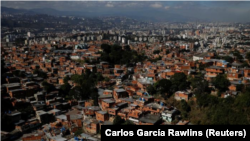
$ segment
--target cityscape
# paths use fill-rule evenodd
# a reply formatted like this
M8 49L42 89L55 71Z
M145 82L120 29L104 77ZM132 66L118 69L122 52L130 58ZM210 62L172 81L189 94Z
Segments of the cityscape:
M223 125L250 125L250 2L227 1L223 2L180 1L172 2L168 1L162 2L125 1L119 2L95 1L25 1L21 2L13 1L2 1L1 6L1 141L67 141L84 140L97 141L101 140L102 125Z

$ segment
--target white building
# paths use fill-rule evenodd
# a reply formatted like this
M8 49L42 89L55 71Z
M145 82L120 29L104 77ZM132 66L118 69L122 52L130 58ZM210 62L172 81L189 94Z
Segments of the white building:
M203 53L199 54L193 56L193 61L203 60L204 58L207 54L208 53Z
M122 43L126 43L126 40L123 36L122 41Z
M77 55L72 55L69 57L73 60L77 60L81 58Z
M27 32L27 36L30 37L31 35L31 33L29 32Z

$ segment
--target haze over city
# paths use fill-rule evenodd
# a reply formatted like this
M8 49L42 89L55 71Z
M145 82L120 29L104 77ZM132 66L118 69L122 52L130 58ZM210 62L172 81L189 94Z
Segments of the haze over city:
M250 119L250 2L207 2L203 1L191 2L180 1L176 2L126 1L109 2L101 1L2 1L1 10L1 141L96 141L105 140L103 125L119 125L117 132L112 130L112 137L121 134L123 140L130 134L140 126L133 127L128 130L123 125L250 125ZM212 136L233 136L239 134L243 135L243 129L229 131L230 127L225 131L216 131L216 127L208 133ZM141 128L140 133L147 137L162 134L167 126L152 126L149 132ZM171 136L179 136L184 133L191 137L203 133L196 130L191 130L191 129L178 131L171 128ZM185 126L173 126L180 129Z
M111 2L103 1L2 1L2 7L7 7L11 8L20 9L32 10L38 12L49 14L62 15L78 15L90 17L93 16L128 16L132 18L136 18L144 20L157 21L196 21L194 20L203 21L209 21L232 22L249 22L250 8L250 1L184 1L161 1L157 2L149 1L109 1Z

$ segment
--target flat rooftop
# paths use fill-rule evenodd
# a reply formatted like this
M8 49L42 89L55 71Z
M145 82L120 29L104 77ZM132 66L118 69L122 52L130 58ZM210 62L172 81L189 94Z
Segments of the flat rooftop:
M103 114L107 114L107 112L105 111L97 111L98 113Z
M104 99L103 101L107 103L115 103L114 99Z
M160 120L160 115L158 115L148 114L143 116L138 120L142 122L155 124L156 122Z
M123 92L127 92L126 91L125 89L120 89L122 88L115 90L117 93Z

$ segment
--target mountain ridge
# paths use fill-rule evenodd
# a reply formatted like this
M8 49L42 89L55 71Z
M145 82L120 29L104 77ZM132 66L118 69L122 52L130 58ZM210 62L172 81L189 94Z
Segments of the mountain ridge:
M178 22L197 21L205 21L205 19L200 19L195 17L189 16L185 16L178 14L169 12L166 14L167 13L162 13L162 11L157 11L157 10L150 13L149 12L148 14L146 10L139 11L135 9L136 10L128 11L119 11L113 10L107 11L100 9L97 11L91 12L86 10L82 12L80 11L60 11L55 9L49 8L45 8L29 9L17 9L1 6L1 12L3 13L16 14L25 14L29 15L36 14L45 14L55 16L74 16L87 17L85 18L91 17L96 18L102 16L125 16L129 18L134 18L139 19L142 21L154 22L153 21L159 22L163 22L172 21Z

